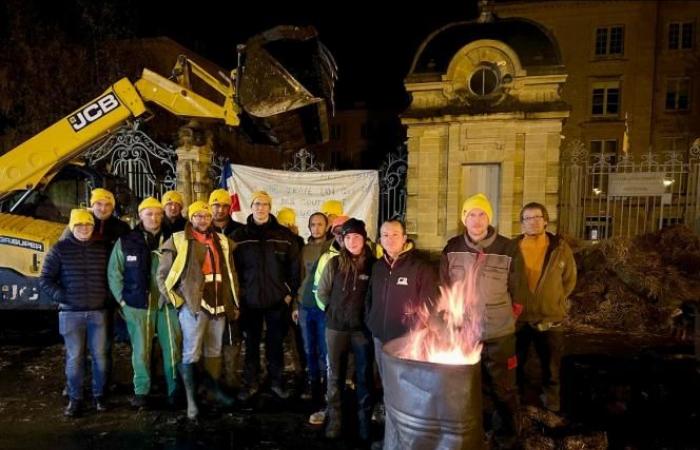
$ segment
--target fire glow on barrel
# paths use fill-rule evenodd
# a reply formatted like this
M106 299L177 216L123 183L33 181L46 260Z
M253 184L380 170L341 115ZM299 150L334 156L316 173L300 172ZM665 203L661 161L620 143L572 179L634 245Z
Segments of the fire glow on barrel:
M396 356L405 359L452 365L471 365L479 362L482 346L480 339L483 310L477 306L476 301L474 277L469 276L465 281L456 283L449 288L440 287L440 297L436 307L431 309L426 306L417 311L418 319L415 325L407 337L407 344Z

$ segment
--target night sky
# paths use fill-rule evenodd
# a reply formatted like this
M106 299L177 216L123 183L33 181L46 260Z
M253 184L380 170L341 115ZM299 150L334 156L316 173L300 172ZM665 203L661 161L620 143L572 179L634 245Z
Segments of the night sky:
M179 2L124 0L106 0L98 3L91 0L64 0L57 2L44 2L37 0L7 0L5 14L12 14L13 4L20 8L37 10L37 26L54 26L75 33L83 40L85 36L110 37L145 37L168 36L225 68L232 68L236 65L235 46L257 33L272 27L285 24L312 25L319 31L321 39L335 56L339 67L339 79L337 87L337 100L341 108L351 106L356 102L365 102L369 108L387 108L401 110L407 105L407 98L402 84L418 47L430 32L443 25L455 21L472 19L477 15L476 0L466 0L460 3L439 0L422 5L420 11L404 11L396 4L384 6L382 1L336 2L297 5L256 0L252 1L225 1L199 0L186 7L178 7Z

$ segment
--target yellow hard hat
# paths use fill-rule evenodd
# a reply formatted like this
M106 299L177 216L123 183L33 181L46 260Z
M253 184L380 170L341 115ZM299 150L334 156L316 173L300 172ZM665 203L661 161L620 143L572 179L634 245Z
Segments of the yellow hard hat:
M323 212L326 216L333 215L337 217L343 215L343 205L341 201L337 200L326 200L321 206L320 212Z
M278 222L282 225L287 226L292 225L296 225L296 214L293 208L286 207L282 207L278 212L276 217Z

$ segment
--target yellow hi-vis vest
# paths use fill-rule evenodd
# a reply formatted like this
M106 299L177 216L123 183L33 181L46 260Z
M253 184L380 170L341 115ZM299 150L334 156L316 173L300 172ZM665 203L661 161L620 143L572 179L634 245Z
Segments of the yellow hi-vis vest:
M185 301L176 291L174 288L180 278L186 264L188 253L188 242L185 236L185 231L177 232L172 235L173 243L177 252L169 273L165 281L168 297L172 304L177 308L183 305ZM228 240L223 234L215 233L219 236L219 240L224 256L225 266L227 271L231 290L236 307L240 307L239 301L237 296L230 265L229 250Z

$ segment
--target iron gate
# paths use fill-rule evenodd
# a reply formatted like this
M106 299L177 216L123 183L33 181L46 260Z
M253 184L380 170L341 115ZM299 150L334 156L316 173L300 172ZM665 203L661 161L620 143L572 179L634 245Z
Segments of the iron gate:
M656 231L671 224L684 224L698 232L700 224L700 142L695 142L688 152L673 152L651 153L636 157L609 153L589 154L582 142L576 140L566 148L562 155L559 215L559 230L581 239L594 240L618 236L630 237L639 234Z
M176 154L174 148L158 145L145 133L133 127L126 126L119 129L102 142L88 150L83 156L84 160L91 166L101 166L107 172L118 177L127 182L134 195L140 199L150 196L160 197L167 190L175 189L176 183Z
M379 170L380 194L380 200L379 225L385 221L391 219L399 219L405 223L406 209L406 199L407 193L406 186L407 164L407 150L405 145L399 145L395 152L389 153Z

